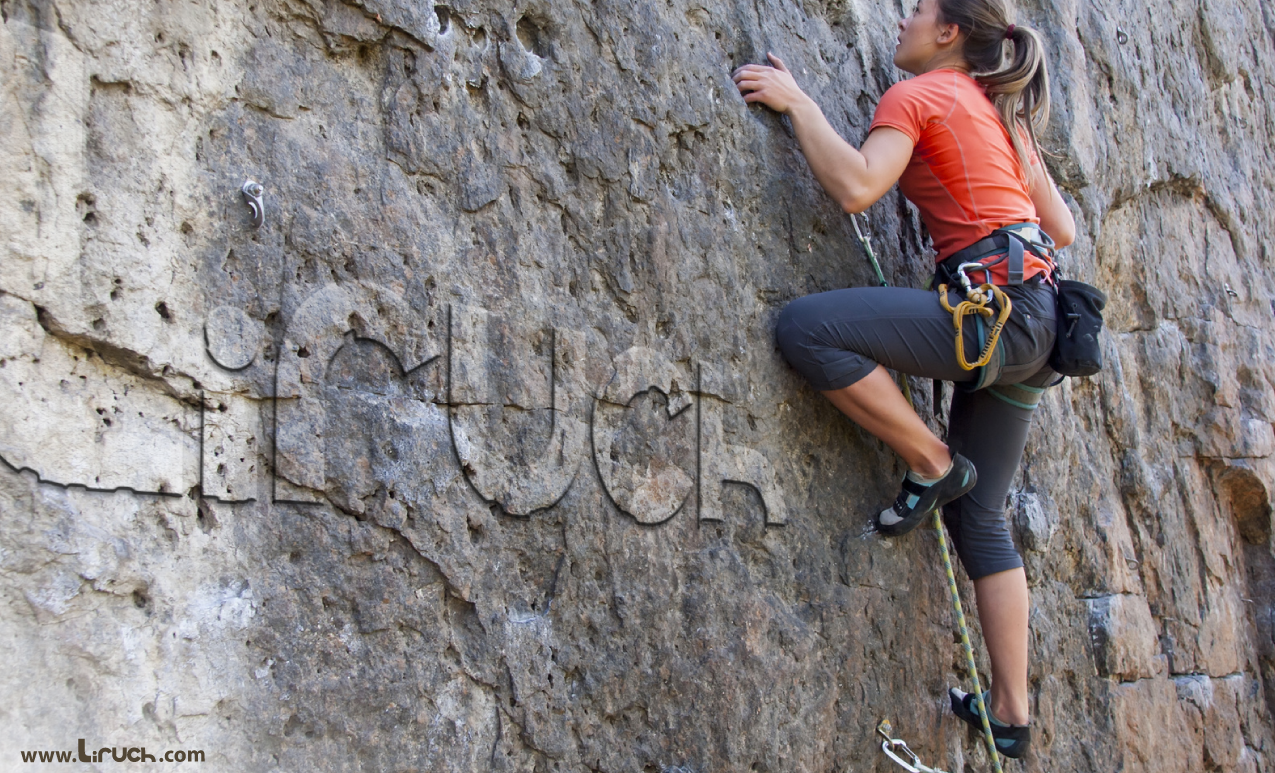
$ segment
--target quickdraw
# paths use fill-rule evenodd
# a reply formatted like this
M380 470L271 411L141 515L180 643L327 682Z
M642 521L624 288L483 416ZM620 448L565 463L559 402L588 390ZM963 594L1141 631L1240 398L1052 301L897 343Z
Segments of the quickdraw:
M878 283L881 287L889 287L888 283L884 276L878 260L871 245L870 232L866 233L860 228L858 219L851 213L850 218L858 239L875 272Z
M887 719L883 719L877 727L877 732L883 739L881 746L884 753L910 773L947 773L940 769L930 767L922 763L919 757L902 739L892 738L892 729L890 723ZM902 751L908 759L901 757L896 753L896 749Z
M974 289L965 272L967 268L986 270L980 263L965 263L956 270L964 288L966 299L954 307L947 301L948 285L942 283L939 287L939 299L944 310L952 314L955 331L955 342L958 364L966 371L986 366L990 362L1001 332L1011 313L1012 303L1003 290L993 284L984 284ZM966 357L963 338L963 319L975 314L988 318L996 317L977 360L971 364ZM1000 309L998 316L991 305L993 299Z

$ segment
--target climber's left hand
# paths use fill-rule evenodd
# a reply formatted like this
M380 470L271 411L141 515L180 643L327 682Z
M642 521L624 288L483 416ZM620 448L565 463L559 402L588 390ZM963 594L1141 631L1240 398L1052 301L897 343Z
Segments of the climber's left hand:
M791 73L780 58L769 52L768 57L773 66L754 64L744 65L733 72L732 78L747 103L759 102L778 112L787 114L795 105L812 100L797 85Z

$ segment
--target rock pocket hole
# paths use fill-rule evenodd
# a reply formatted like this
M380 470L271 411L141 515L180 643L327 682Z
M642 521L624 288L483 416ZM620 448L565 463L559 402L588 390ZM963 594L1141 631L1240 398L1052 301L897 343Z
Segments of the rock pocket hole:
M204 500L200 500L198 504L196 513L197 525L203 532L207 533L217 526L217 520L208 503Z
M167 322L171 322L173 318L169 308L164 301L159 301L155 307L156 312Z
M547 38L542 27L531 18L524 16L516 23L516 34L524 50L543 59L549 58L549 50Z
M1211 470L1219 496L1219 504L1231 511L1240 537L1246 580L1243 596L1245 610L1257 633L1256 638L1261 672L1266 676L1264 691L1268 710L1275 709L1275 683L1269 677L1275 670L1275 618L1269 612L1275 599L1275 558L1270 549L1272 507L1269 494L1261 478L1252 470L1239 466L1215 465Z
M85 192L80 194L77 198L76 203L76 209L83 222L89 225L97 225L96 203L96 199L93 194Z
M450 10L445 6L440 5L433 7L439 23L439 34L447 34L450 28Z
M1259 478L1249 470L1233 467L1225 470L1218 476L1222 491L1234 517L1241 538L1250 545L1266 545L1271 537L1271 507L1265 487Z

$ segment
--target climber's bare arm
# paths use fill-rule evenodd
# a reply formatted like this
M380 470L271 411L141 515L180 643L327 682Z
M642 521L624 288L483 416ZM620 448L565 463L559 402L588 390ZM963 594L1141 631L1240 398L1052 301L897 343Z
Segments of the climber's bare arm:
M912 154L914 143L906 134L896 129L881 127L871 132L861 148L857 150L837 134L816 103L801 90L782 61L772 54L768 54L774 66L746 65L733 72L733 79L747 103L759 102L789 117L801 148L817 180L845 211L855 213L863 211L888 191L901 176Z
M1031 165L1030 197L1035 205L1041 228L1054 240L1058 248L1066 247L1073 243L1075 238L1075 225L1073 216L1063 199L1058 189L1042 163L1036 162Z

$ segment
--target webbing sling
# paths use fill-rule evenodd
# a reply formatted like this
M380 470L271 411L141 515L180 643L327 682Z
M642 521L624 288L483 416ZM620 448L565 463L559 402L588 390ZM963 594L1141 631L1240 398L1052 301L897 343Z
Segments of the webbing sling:
M1022 384L1014 384L1010 385L996 385L988 388L988 392L997 399L1010 405L1026 410L1034 410L1042 398L1046 388L1029 386Z
M1021 285L1023 281L1025 257L1022 240L1011 234L1008 238L1008 260L1007 273L1009 285Z

